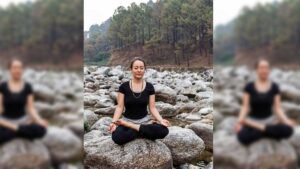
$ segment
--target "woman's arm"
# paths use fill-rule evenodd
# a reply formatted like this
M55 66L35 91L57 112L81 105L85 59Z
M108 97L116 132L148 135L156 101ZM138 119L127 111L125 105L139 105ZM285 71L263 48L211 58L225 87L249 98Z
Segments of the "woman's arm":
M171 125L170 124L168 120L162 118L162 117L158 111L155 105L155 95L153 94L154 95L150 95L149 98L149 106L150 112L158 122L159 122L163 125L167 127Z
M244 124L242 123L244 123L244 119L245 120L249 110L249 96L250 98L249 94L245 93L244 94L242 100L242 107L241 107L238 119L238 123Z
M3 113L3 96L0 92L0 117Z
M109 129L107 129L111 132L115 131L117 122L120 118L123 112L124 108L124 97L125 97L123 93L118 92L117 100L117 104L114 115L113 116L112 123L109 125Z
M117 98L117 104L114 115L113 116L113 122L117 121L121 116L123 112L124 108L124 94L119 92Z
M18 126L14 124L0 118L0 126L2 126L13 130L16 131L18 130ZM0 117L3 112L3 105L2 107L3 101L3 96L0 92Z
M49 126L48 125L48 122L41 118L36 109L34 105L34 98L33 94L30 94L28 97L27 102L27 106L28 112L30 116L34 121L35 122L45 127Z
M274 107L275 111L278 116L280 121L281 121L285 124L292 126L296 125L295 122L294 122L288 118L286 114L284 112L281 105L281 97L278 93L275 97L275 102Z

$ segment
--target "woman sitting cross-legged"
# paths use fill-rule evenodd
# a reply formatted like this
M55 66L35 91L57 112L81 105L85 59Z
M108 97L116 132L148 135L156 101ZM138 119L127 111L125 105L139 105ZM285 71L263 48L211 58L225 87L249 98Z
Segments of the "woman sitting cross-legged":
M118 103L113 119L112 123L110 124L109 131L112 132L112 140L117 144L121 145L129 142L137 138L144 138L152 140L161 139L168 135L169 131L167 127L171 125L168 120L162 118L155 106L155 92L154 88L152 84L143 80L143 76L145 72L146 66L144 61L140 58L136 58L132 61L130 66L133 78L129 81L125 82L120 85L117 99ZM151 120L146 109L149 104L149 109L155 120ZM125 110L124 114L123 114L124 107L125 105ZM122 114L125 115L121 118Z
M22 138L31 140L41 138L46 134L48 122L42 119L39 115L34 106L34 101L33 92L31 84L22 80L23 64L19 59L13 59L9 64L10 79L8 81L0 83L0 144L2 144L12 140L16 138Z
M262 59L257 62L256 67L257 79L255 82L251 82L246 85L244 89L243 103L237 124L236 123L235 129L237 133L237 137L239 141L243 144L248 145L262 138L269 138L277 140L285 139L290 137L293 133L293 128L296 124L295 122L288 118L282 109L281 104L280 90L278 84L269 80L269 62L263 59Z

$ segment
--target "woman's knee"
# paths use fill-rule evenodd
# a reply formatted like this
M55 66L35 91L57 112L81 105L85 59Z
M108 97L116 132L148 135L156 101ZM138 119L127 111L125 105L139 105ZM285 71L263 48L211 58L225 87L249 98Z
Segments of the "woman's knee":
M277 124L273 125L268 125L266 128L266 136L270 137L271 138L277 139L290 138L288 137L292 136L293 132L293 128L287 125L283 124Z
M116 144L121 145L125 144L135 139L135 137L136 139L138 135L139 134L131 129L127 129L122 126L118 126L114 132L112 132L112 139Z
M159 138L163 138L167 136L169 134L169 130L168 127L164 126L165 125L160 125L160 128L157 132L159 136Z
M112 139L114 142L115 143L119 145L122 145L126 143L127 142L123 139L122 138L119 133L116 133L115 130L112 134Z
M14 139L15 137L16 139L16 132L13 131L9 129L3 128L1 126L0 131L0 144L3 144Z
M18 130L17 132L18 136L23 137L21 138L32 139L30 140L34 139L41 138L46 134L47 130L45 127L37 124L29 124L27 125L20 125Z
M39 125L35 125L34 128L35 126L35 134L36 138L41 138L45 136L47 132L47 128L43 126Z
M243 131L241 131L237 133L237 138L240 143L244 145L247 145L251 143L251 141L247 135L248 134Z
M284 138L288 138L292 136L294 132L294 129L291 127L287 125L282 125L282 127L280 128L282 128L280 132L282 133L282 137Z
M262 139L262 133L259 131L255 129L247 127L243 127L237 134L237 138L240 143L244 145L248 145L260 139L261 137Z

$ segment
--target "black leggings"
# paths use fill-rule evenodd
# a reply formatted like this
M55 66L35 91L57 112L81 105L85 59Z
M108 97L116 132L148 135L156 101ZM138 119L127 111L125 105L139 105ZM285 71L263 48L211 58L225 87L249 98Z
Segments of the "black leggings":
M112 134L112 140L117 144L121 145L129 142L137 138L144 138L152 140L159 139L161 139L168 135L169 131L168 128L160 124L155 123L153 124L141 124L139 130L139 131L123 126L118 126L114 132Z
M42 138L46 133L46 128L40 125L36 124L28 124L24 125L20 125L17 132L10 129L4 127L0 127L0 144L2 144L14 139L15 138L24 138L29 140L33 140L38 138Z
M293 133L293 128L287 125L283 124L269 124L271 125L266 125L266 127L265 131L261 131L257 129L247 126L243 126L243 128L239 132L237 135L238 140L243 144L246 145L248 145L262 138L269 138L277 140L285 139L290 137Z

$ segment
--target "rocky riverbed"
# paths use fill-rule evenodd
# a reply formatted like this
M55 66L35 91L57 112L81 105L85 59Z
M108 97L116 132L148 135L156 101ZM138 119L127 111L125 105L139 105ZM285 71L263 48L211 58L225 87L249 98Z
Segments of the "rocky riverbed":
M238 169L242 168L249 169L294 169L300 167L300 153L299 149L300 145L300 127L296 127L293 136L289 140L275 141L267 139L263 139L246 147L241 145L237 140L233 128L237 118L240 108L243 89L246 83L255 79L255 72L245 67L215 67L214 70L215 75L214 80L214 151L214 160L215 164L214 168L219 169ZM282 107L289 117L293 118L299 121L300 117L300 71L273 69L271 73L271 79L279 84L281 90L282 100Z
M153 84L156 92L156 105L161 115L171 121L172 127L169 128L170 132L166 138L160 140L152 141L144 139L138 139L122 146L112 143L111 134L107 132L108 126L112 118L116 105L116 98L119 85L131 78L130 72L121 66L111 67L86 66L84 69L84 122L85 129L84 142L85 155L84 164L88 169L106 168L110 169L121 168L133 168L146 169L150 168L165 169L174 168L187 169L212 168L212 163L213 107L213 70L180 72L170 71L158 71L154 69L147 69L144 78ZM199 166L205 164L205 166Z
M83 84L82 75L72 72L59 72L35 70L31 69L26 69L23 76L26 81L30 82L33 86L35 98L35 105L41 116L48 120L50 123L46 136L41 140L29 141L20 139L16 139L10 142L0 146L0 166L4 168L26 169L45 168L81 169L83 168L81 163L83 156L83 144L82 139L84 131L83 128ZM0 69L0 81L6 80L8 76L7 72Z

